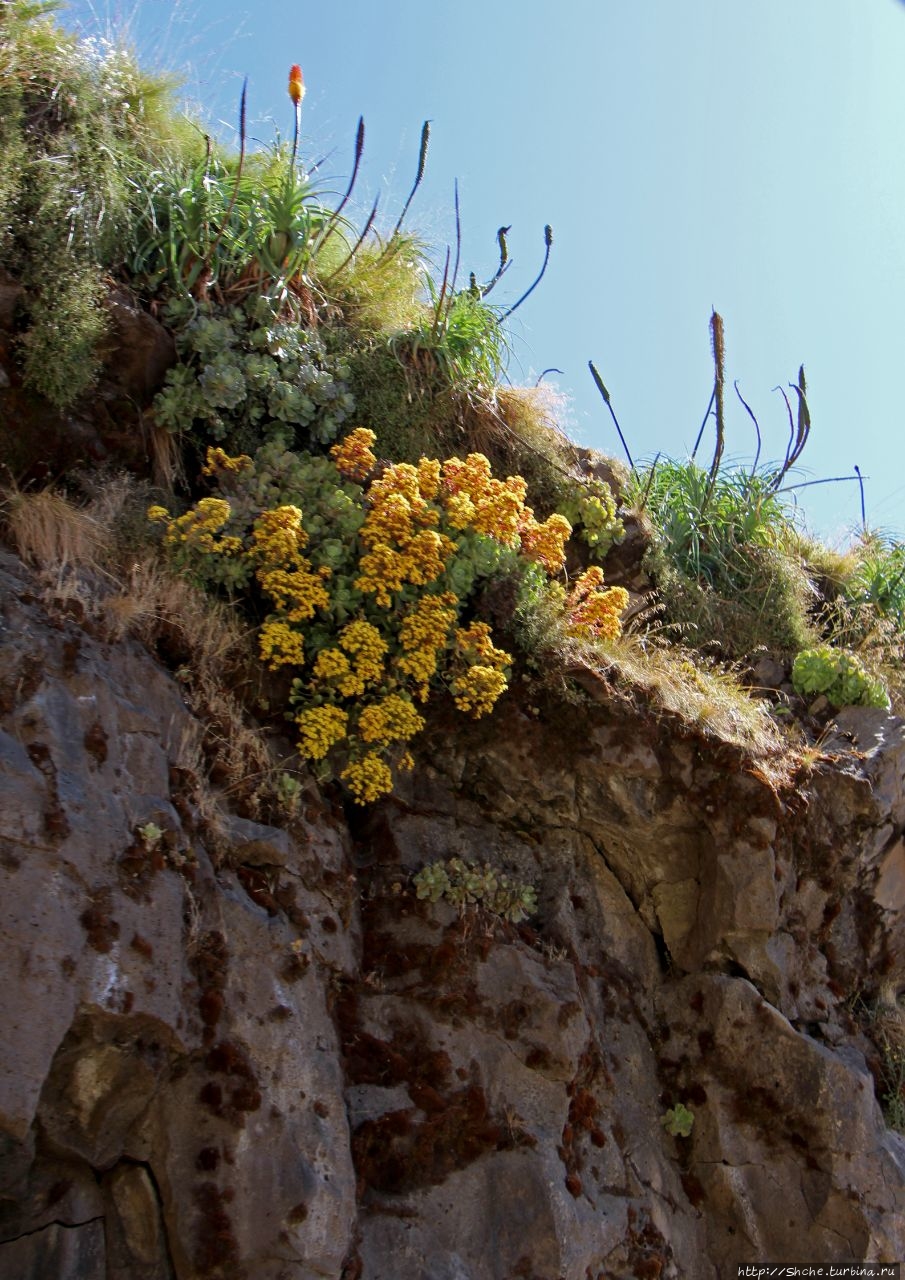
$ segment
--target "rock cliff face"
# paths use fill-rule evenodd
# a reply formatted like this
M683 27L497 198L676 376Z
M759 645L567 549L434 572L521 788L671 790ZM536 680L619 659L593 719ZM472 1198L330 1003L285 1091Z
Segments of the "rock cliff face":
M0 906L6 979L0 988L0 1276L5 1280L316 1280L596 1280L603 1277L730 1277L746 1261L834 1263L905 1259L905 1139L885 1126L875 1090L882 1063L850 1013L854 998L888 994L905 970L905 725L878 712L846 712L811 774L780 782L755 769L738 750L651 717L593 681L582 705L533 708L511 693L490 720L469 728L435 721L404 791L370 810L345 813L312 787L285 830L229 814L227 796L215 822L193 749L199 731L172 676L138 644L45 608L30 576L9 556L0 561ZM528 927L417 900L411 877L425 862L456 856L500 867L538 889L539 911ZM680 1102L695 1118L687 1137L661 1122Z

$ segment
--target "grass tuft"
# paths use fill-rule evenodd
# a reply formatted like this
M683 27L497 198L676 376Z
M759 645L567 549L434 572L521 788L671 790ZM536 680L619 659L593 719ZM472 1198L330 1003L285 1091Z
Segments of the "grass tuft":
M628 497L646 512L654 527L656 542L649 564L664 603L665 613L687 643L697 646L715 644L729 658L740 658L759 646L793 654L813 641L815 632L808 616L817 595L798 551L798 535L787 509L774 490L774 471L753 472L740 469L706 471L693 463L664 459L634 471Z
M103 525L91 511L76 506L61 494L50 489L38 491L11 491L4 497L4 523L14 547L22 559L32 566L55 571L70 568L96 568L102 551L105 530Z

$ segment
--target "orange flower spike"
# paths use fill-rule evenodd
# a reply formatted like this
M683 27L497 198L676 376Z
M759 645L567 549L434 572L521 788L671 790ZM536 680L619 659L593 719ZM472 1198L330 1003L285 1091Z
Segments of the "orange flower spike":
M290 98L296 106L299 106L306 92L301 67L297 64L293 64L290 69L289 76L288 90Z

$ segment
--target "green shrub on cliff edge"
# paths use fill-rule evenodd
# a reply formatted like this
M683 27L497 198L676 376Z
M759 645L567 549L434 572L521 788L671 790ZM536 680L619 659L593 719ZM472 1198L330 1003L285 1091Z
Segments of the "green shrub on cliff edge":
M712 474L691 461L664 459L634 472L629 493L643 507L655 528L655 548L648 562L659 587L668 617L692 646L716 642L729 657L740 658L759 645L792 654L813 641L815 632L807 614L815 593L797 548L797 534L783 501L775 491L775 471L719 470Z
M0 264L25 286L26 323L20 351L26 383L61 408L71 405L91 384L97 368L96 346L105 329L103 273L119 267L131 243L136 214L135 171L153 158L187 149L189 135L169 106L170 83L141 73L131 55L101 39L79 39L63 31L50 17L55 6L35 0L1 0L0 5ZM191 145L202 146L200 135Z

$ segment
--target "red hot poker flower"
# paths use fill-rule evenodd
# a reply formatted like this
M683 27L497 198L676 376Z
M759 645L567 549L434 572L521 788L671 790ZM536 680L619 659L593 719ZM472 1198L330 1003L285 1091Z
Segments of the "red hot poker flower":
M305 93L305 87L301 67L297 64L293 64L290 69L289 76L288 92L291 99L298 106L301 102Z

